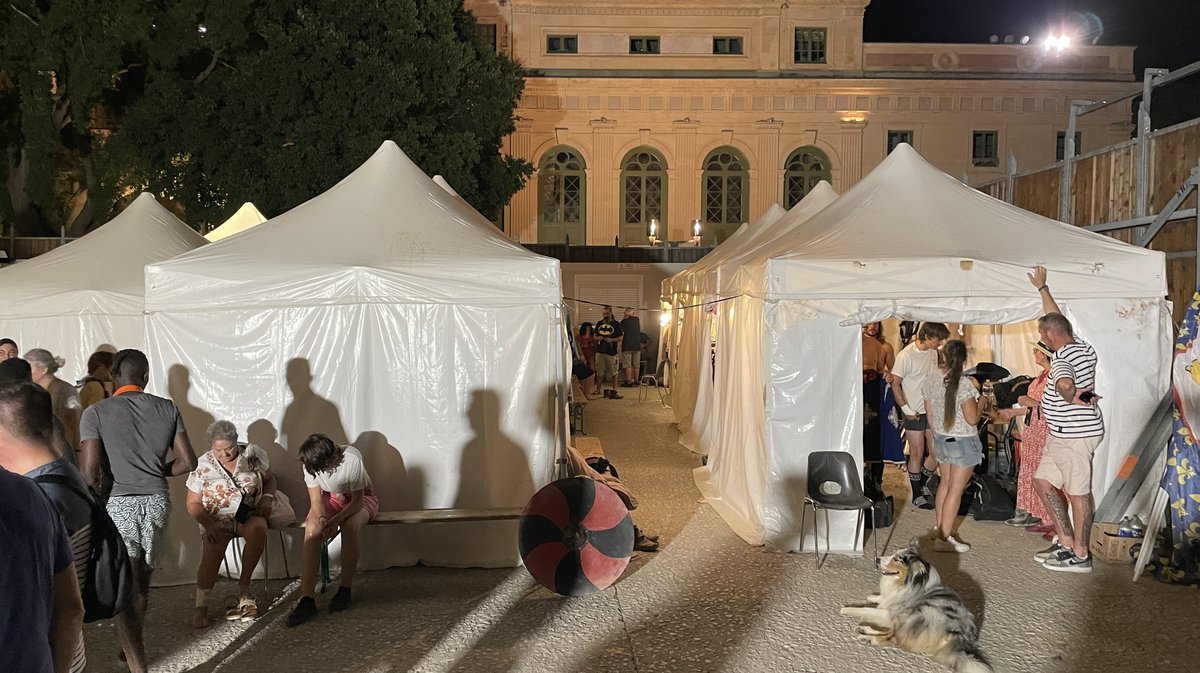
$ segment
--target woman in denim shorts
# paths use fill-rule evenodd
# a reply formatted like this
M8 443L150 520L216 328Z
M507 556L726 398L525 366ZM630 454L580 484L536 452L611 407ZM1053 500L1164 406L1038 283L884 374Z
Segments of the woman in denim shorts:
M940 482L935 501L935 508L938 537L934 547L942 551L966 552L971 548L954 529L962 496L976 466L981 463L983 450L976 428L980 418L979 394L973 382L962 374L967 355L967 346L962 340L951 340L943 348L942 378L930 377L924 383L925 408L930 428L934 431L936 452L940 463L938 470Z

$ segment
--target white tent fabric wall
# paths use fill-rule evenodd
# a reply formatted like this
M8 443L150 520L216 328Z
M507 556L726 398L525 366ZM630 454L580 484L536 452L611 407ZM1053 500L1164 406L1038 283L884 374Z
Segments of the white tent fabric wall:
M253 203L245 202L229 219L203 236L210 242L215 242L249 229L262 223L267 219L256 207Z
M763 352L763 301L757 297L741 296L719 304L719 344L713 400L702 437L702 449L709 457L707 464L694 470L694 478L699 490L738 535L751 544L763 544L765 479L767 475L764 407Z
M673 358L671 393L671 405L681 432L681 443L694 451L702 452L697 443L698 428L693 428L693 420L697 412L697 405L702 403L701 420L707 415L708 393L700 390L696 386L707 386L706 390L711 390L711 366L708 362L712 332L711 315L698 305L716 292L717 267L721 261L741 250L787 212L779 204L772 204L755 222L743 224L735 233L698 261L679 273L662 282L662 295L670 299L675 307L688 307L679 310L679 320L673 328L678 330L680 341L689 345L675 351Z
M207 241L159 204L150 193L142 193L114 218L79 239L30 260L0 270L0 336L15 339L22 355L31 348L44 348L67 360L59 377L72 383L86 374L87 358L101 346L117 348L144 347L144 265L170 258L204 245Z
M526 251L508 240L475 211L424 175L393 143L387 142L360 168L324 194L237 237L209 246L206 255L188 255L148 269L148 329L155 386L167 383L195 442L200 444L205 424L216 417L232 420L249 440L266 448L282 485L302 518L309 508L295 451L307 436L316 431L360 448L384 510L462 507L484 509L523 506L533 492L552 479L562 413L554 398L562 377L561 289L558 262ZM519 564L514 522L368 527L360 568L402 565L509 566ZM163 582L192 582L200 551L194 523L177 507L169 532L170 562L157 579ZM299 535L290 539L293 554L298 549Z
M765 448L746 442L753 434L722 432L710 452L708 473L745 473L744 485L710 480L701 490L726 504L717 508L735 531L754 530L753 516L731 518L730 512L749 511L760 497L764 508L759 536L770 546L787 550L812 549L812 525L799 529L808 457L813 451L842 450L861 460L861 323L889 318L1000 326L989 355L1010 362L1024 362L1031 322L1041 314L1041 304L1025 273L1038 263L1049 268L1051 289L1082 337L1094 345L1100 357L1098 384L1108 434L1095 455L1094 491L1100 498L1145 421L1168 388L1172 328L1165 293L1164 253L1134 247L1023 211L976 192L932 167L904 144L857 185L795 231L792 252L769 257L761 273L740 274L721 286L723 295L741 291L764 300L765 350L762 366L766 383ZM831 537L834 550L853 551L855 513L834 516ZM730 399L725 383L718 387L718 408ZM753 474L758 455L766 456L764 472Z
M712 335L714 315L703 306L689 307L684 314L683 325L685 353L681 354L676 371L683 374L677 379L679 398L672 398L671 404L677 415L684 414L679 421L679 443L687 447L690 451L706 455L705 444L701 437L708 418L708 412L713 402L713 378Z
M681 329L689 335L701 329L697 354L681 353L675 367L680 386L703 386L703 389L685 388L677 396L673 394L672 405L681 434L681 443L696 453L707 455L712 431L719 414L712 405L715 397L711 392L714 377L710 355L710 343L719 329L722 314L719 289L724 276L736 272L742 262L757 251L784 239L804 221L834 200L837 194L827 182L821 181L792 210L787 211L775 203L751 226L742 228L721 245L686 270L663 282L664 294L676 297L677 303L685 306L708 302L704 312L684 311L681 318ZM700 371L690 370L693 361L698 364ZM691 321L698 319L704 321L700 326ZM715 307L715 311L707 310L708 306Z

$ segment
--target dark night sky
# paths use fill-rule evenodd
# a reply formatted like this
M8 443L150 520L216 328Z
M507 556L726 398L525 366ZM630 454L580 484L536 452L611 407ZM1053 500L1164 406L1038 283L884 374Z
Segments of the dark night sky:
M1088 27L1101 45L1135 45L1135 72L1139 78L1144 67L1178 68L1200 59L1200 0L871 0L865 14L864 39L871 42L920 42L987 43L989 35L1029 35L1035 43L1053 27L1065 24ZM1155 90L1155 126L1160 127L1200 115L1200 75L1194 75L1180 82Z

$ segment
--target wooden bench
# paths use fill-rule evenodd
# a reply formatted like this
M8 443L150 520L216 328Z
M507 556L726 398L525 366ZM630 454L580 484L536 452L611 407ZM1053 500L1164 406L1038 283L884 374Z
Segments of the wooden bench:
M582 436L574 439L574 445L577 451L586 458L594 456L601 457L605 456L601 441L595 437Z
M514 508L480 509L458 508L388 511L380 511L368 525L387 525L433 523L452 523L515 520L521 517L524 507ZM329 565L328 545L332 538L323 542L322 549L319 583L319 590L323 593L331 580Z

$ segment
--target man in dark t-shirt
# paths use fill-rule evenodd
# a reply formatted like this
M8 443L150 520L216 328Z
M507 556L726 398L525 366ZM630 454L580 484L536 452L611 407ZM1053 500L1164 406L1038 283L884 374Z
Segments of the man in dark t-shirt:
M603 387L606 380L612 379L608 390L603 391L603 395L608 398L618 399L622 397L617 393L616 388L619 367L618 356L622 334L622 328L613 318L611 306L605 305L602 309L603 318L596 324L595 333L597 342L596 349L596 358L598 383Z
M621 354L621 363L625 371L625 381L622 385L626 387L634 387L638 385L638 371L640 367L641 343L641 330L640 321L636 314L636 308L626 307L624 313L620 326L623 336Z
M18 474L56 457L50 447L52 411L49 394L34 383L0 384L0 513L0 594L0 671L35 671L68 670L81 641L84 609L69 542L58 512L36 483Z
M86 478L98 484L102 456L107 457L113 479L113 489L106 508L126 544L134 574L136 593L129 607L116 616L118 633L131 673L142 673L146 668L143 628L151 578L171 508L167 477L186 475L196 469L197 461L177 408L171 401L145 392L150 365L143 352L126 348L114 357L113 373L116 389L113 396L89 407L82 415L80 433L82 448L81 470ZM172 453L175 460L168 460L167 453Z
M0 452L0 467L16 472L23 471L24 476L35 481L57 510L69 540L78 584L83 589L87 589L87 569L92 550L91 537L91 521L92 501L85 481L73 462L64 457L50 445L37 440L18 443L9 443L5 451ZM61 437L60 424L53 414L52 397L30 381L25 390L14 390L5 394L8 408L20 416L26 427L33 429L30 435L42 435L40 428L49 427L49 437L56 439ZM69 669L70 673L82 673L87 666L83 638L78 638ZM73 455L75 450L68 445L65 449Z

